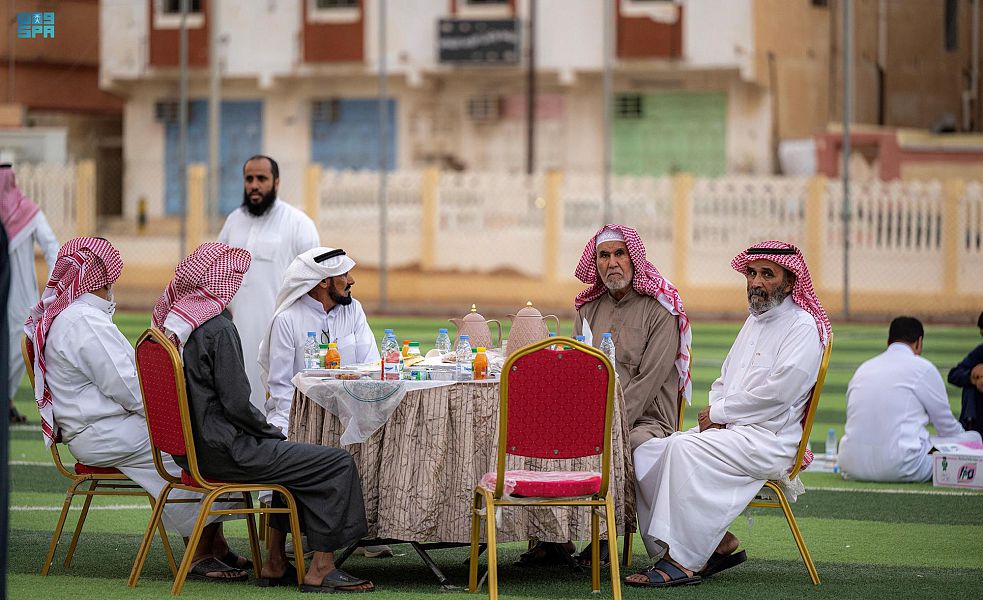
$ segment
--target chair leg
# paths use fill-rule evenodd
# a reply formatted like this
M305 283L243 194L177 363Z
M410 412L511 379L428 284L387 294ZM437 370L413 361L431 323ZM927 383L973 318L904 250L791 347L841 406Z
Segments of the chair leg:
M173 577L177 575L177 565L175 561L172 548L164 525L162 520L159 520L157 526L157 530L160 537L167 561ZM152 510L152 515L155 505L155 500L149 493L147 496Z
M478 568L480 533L480 516L479 512L481 503L481 495L475 492L473 500L471 520L469 574L469 582L468 591L473 592L477 591L478 577Z
M172 484L168 482L163 489L158 499L153 504L153 511L133 565L128 581L128 587L136 587L138 581L148 554L155 530L161 522L163 512ZM166 547L169 549L169 543Z
M591 569L592 591L596 593L600 591L600 566L599 533L599 520L598 507L590 506L591 522ZM609 540L609 552L611 549L612 542L616 543L616 538Z
M260 513L259 520L259 530L258 535L260 541L266 541L267 530L269 526L268 519L269 521L269 515L266 513Z
M256 579L259 578L262 566L262 556L259 541L261 538L258 534L256 528L256 520L253 513L247 513L247 525L249 540ZM243 502L248 509L253 507L251 496L249 492L243 492ZM265 512L260 514L265 517Z
M497 554L496 531L495 506L494 502L489 493L485 498L486 520L486 535L488 547L488 580L489 600L498 600L497 577Z
M616 544L609 543L610 559L610 572L612 583L613 600L621 600L621 585L619 564ZM606 500L605 507L605 514L609 540L616 540L616 534L614 503L613 498L609 495ZM631 532L625 531L626 540L631 540Z
M171 595L176 596L180 595L187 576L190 570L197 546L199 542L208 517L208 513L211 509L218 494L213 491L204 497L201 501L199 512L194 528L189 538L179 570L171 589Z
M773 488L784 513L794 539L813 584L820 585L820 579L817 571L803 537L797 525L796 520L789 504L783 493L779 490Z
M295 500L291 494L287 493L283 495L287 505L290 510L289 517L292 541L294 548L295 557L300 557L299 561L295 558L295 566L297 573L298 590L303 584L303 580L306 574L305 562L303 558L303 551L300 524L299 523L299 513L298 513Z
M78 480L68 487L62 509L49 546L49 550L47 554L40 573L41 576L47 576L49 572L60 537L77 488L84 480Z
M63 565L65 569L69 568L85 521L91 504L92 499L92 495L86 495L81 512L76 525ZM87 490L91 492L98 487L97 481L92 480Z

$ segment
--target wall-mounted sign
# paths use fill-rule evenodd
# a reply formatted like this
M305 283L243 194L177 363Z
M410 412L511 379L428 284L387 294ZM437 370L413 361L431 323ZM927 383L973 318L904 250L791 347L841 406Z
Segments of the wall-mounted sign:
M438 24L438 59L440 63L454 64L503 65L519 65L521 39L518 19L475 20L471 19L441 19Z

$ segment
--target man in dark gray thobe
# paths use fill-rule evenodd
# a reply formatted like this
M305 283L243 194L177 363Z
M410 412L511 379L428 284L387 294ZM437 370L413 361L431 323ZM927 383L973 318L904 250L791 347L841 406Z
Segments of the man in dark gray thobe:
M278 484L287 488L296 499L302 529L315 553L304 580L303 591L367 591L375 588L371 582L351 576L335 567L332 553L366 536L367 528L361 487L355 463L349 453L341 449L285 441L283 434L250 403L250 388L245 370L240 339L229 312L225 308L237 291L252 258L247 251L215 242L203 244L177 266L176 274L155 307L153 323L175 341L182 353L199 469L205 477L228 481ZM286 514L272 514L267 557L258 583L262 586L294 585L297 577L284 552L284 540L290 525ZM282 498L274 494L274 506L286 506ZM183 467L187 466L179 456L174 458Z

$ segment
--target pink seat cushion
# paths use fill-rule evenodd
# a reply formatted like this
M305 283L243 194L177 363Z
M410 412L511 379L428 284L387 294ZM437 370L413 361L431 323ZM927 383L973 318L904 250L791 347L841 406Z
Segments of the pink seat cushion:
M585 471L562 471L540 472L521 470L505 471L504 494L518 497L559 498L583 496L590 496L599 493L601 482L601 474L597 472ZM494 471L484 474L478 485L490 490L495 490L497 475Z
M182 470L181 476L181 480L184 485L193 486L199 487L199 485L194 479L191 474L184 470ZM228 483L222 481L206 479L207 483L219 484Z
M95 467L83 464L84 463L75 463L74 468L75 473L79 475L122 474L118 469L110 467Z

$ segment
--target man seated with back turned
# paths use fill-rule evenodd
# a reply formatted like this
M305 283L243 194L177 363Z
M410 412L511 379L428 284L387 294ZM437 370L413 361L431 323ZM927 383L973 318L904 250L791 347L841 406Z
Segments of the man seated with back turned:
M287 488L296 500L301 527L315 553L304 580L303 592L355 592L375 589L371 582L353 577L334 566L333 552L362 538L367 532L362 492L356 466L350 454L342 449L286 441L279 428L270 424L250 402L250 390L238 334L226 307L238 290L252 258L247 251L214 242L203 244L177 266L174 277L155 306L152 324L171 338L182 353L194 441L202 475L218 480L278 484ZM267 553L258 584L262 586L295 585L297 575L285 556L284 544L289 525L287 514L271 514ZM285 503L279 494L274 494L273 506L284 507ZM184 457L174 457L177 463L187 469Z
M850 479L885 482L922 482L931 480L933 460L930 454L937 444L982 440L978 432L965 430L956 420L951 411L944 382L937 368L922 356L924 333L923 325L917 318L902 316L894 319L889 326L888 347L884 352L860 365L847 386L847 421L838 456L840 468ZM939 436L930 436L925 426L931 421Z
M831 326L822 306L815 294L804 258L794 246L777 240L757 244L732 259L731 266L746 277L749 315L722 365L720 377L710 386L709 405L698 414L698 428L647 441L635 450L638 510L643 541L650 556L663 555L651 568L626 578L628 586L663 587L698 584L705 577L746 560L746 552L736 552L738 540L726 530L760 490L766 480L779 479L791 469L803 433L802 420L810 392L816 382L825 345L829 343Z
M77 460L89 466L117 468L156 500L166 483L155 467L132 346L111 319L115 310L113 287L124 266L119 253L108 241L100 238L80 237L69 241L61 249L41 300L31 309L24 327L34 351L35 393L41 417L41 426L46 445L50 446L59 435ZM246 579L252 563L230 550L223 535L221 521L225 519L212 517L204 530L191 567L191 577L226 581ZM166 505L163 515L165 526L187 538L193 530L200 509L196 503L178 503ZM170 496L177 498L201 498L200 494L176 489ZM165 454L164 465L171 474L180 475L179 467Z

